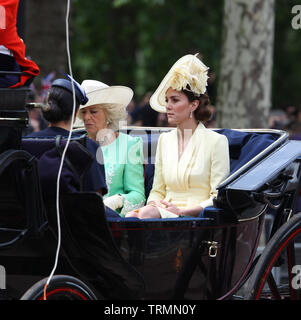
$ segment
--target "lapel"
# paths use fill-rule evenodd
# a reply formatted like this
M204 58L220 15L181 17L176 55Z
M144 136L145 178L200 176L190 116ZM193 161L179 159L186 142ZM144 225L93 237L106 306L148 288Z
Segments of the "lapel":
M205 126L200 122L197 127L190 139L181 157L178 162L178 180L181 185L182 188L187 189L189 188L189 177L194 158L196 153L200 146L202 137L204 132ZM176 139L177 149L175 150L178 150L178 139Z

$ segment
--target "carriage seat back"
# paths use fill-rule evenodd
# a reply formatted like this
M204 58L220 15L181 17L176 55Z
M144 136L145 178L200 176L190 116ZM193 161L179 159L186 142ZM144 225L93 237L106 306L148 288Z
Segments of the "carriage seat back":
M38 170L40 178L43 194L45 201L51 200L55 197L56 191L57 177L63 151L68 139L57 136L56 138L52 137L46 138L23 137L21 147L38 159ZM82 191L85 174L93 161L93 157L92 155L85 146L85 138L77 137L70 140L67 151L65 155L64 164L62 168L60 183L60 191L63 193Z
M279 135L275 135L270 133L263 133L247 132L239 131L228 129L221 129L215 131L226 136L228 140L229 144L230 168L230 174L235 172L274 142L279 138Z
M252 159L279 138L279 135L268 133L247 132L230 129L217 129L215 131L226 136L228 140L229 144L230 168L230 174L232 174ZM154 173L155 153L159 137L161 133L159 130L147 130L140 133L133 131L130 134L141 136L143 143L143 147L145 159L145 188L146 198L147 198L152 187Z
M9 247L25 236L36 236L41 234L47 228L47 222L46 213L42 196L39 179L37 171L37 161L27 152L23 150L10 149L0 154L0 248Z

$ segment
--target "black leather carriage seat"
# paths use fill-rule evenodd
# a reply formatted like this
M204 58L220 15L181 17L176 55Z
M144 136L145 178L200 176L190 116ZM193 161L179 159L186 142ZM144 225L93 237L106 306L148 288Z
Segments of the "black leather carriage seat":
M43 200L37 168L37 162L30 154L22 150L10 149L0 154L0 248L10 246L20 239L25 235L38 235L46 228L47 222L46 213Z

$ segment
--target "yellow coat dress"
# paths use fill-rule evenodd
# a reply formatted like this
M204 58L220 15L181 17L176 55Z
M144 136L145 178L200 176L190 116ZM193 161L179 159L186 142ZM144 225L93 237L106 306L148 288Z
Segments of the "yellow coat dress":
M182 155L179 160L178 153L178 139L177 128L166 133L162 133L159 138L156 153L154 183L147 202L164 200L172 202L181 209L186 209L195 207L199 205L203 208L213 205L213 198L217 196L217 191L216 187L229 175L230 167L228 139L225 136L208 129L200 122L190 139ZM162 218L173 217L178 216L158 207Z

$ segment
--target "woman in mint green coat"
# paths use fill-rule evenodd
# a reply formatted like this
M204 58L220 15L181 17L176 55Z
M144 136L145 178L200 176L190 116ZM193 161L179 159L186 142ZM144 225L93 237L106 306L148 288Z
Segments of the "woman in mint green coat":
M81 85L84 89L89 100L88 104L80 106L79 118L78 121L83 121L85 127L87 131L88 136L100 144L103 156L96 159L105 165L106 181L108 188L108 192L104 197L104 204L117 212L123 217L128 212L139 208L143 206L145 202L143 158L143 146L141 138L132 136L119 132L119 128L126 123L125 120L127 116L126 108L133 96L133 92L130 88L123 86L108 86L100 81L92 80L85 80Z

